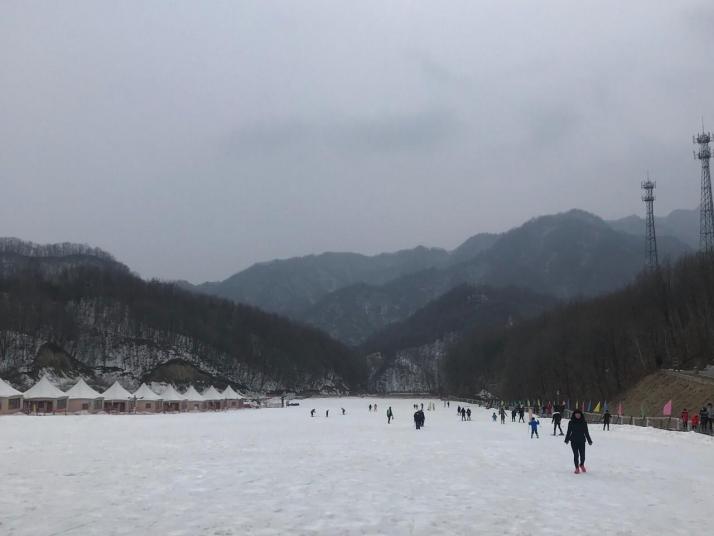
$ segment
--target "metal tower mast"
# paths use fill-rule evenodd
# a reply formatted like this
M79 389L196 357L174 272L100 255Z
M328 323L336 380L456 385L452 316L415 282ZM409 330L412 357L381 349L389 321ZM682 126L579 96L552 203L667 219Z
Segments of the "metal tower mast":
M714 253L714 208L712 196L712 191L710 171L710 164L711 152L709 144L712 138L711 133L703 130L700 134L693 138L693 142L699 145L699 150L694 153L694 158L701 161L702 170L701 173L701 194L700 217L700 251L708 253Z
M644 192L641 199L645 202L646 208L646 261L648 270L656 270L658 267L658 258L654 214L654 202L655 198L654 191L656 187L656 183L650 180L649 175L646 180L641 183L641 187Z

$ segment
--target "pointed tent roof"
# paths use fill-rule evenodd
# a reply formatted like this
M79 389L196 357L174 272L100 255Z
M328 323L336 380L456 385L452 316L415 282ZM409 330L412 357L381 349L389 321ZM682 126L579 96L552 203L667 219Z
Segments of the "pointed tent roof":
M52 399L52 400L68 398L66 394L59 389L54 384L53 385L45 374L38 382L29 389L23 393L23 397L27 400L38 399Z
M80 378L78 382L71 388L66 392L69 399L86 399L95 400L103 397L101 394L93 389L85 382L83 378Z
M167 388L161 393L160 398L165 402L180 402L186 400L185 396L179 393L173 386L174 385L169 384Z
M154 401L163 400L163 398L150 389L144 382L139 389L132 395L138 399L149 401Z
M205 400L209 400L214 401L219 400L223 400L224 398L216 389L212 384L209 388L204 391L202 395Z
M9 398L13 397L22 396L22 392L15 389L9 384L0 378L0 398Z
M106 401L114 401L112 400L123 401L128 400L133 398L133 395L128 391L116 380L102 395Z
M186 400L193 402L202 402L206 400L204 398L191 384L188 389L183 394Z
M229 385L223 392L222 395L223 399L230 400L239 400L244 398L243 396L238 393Z

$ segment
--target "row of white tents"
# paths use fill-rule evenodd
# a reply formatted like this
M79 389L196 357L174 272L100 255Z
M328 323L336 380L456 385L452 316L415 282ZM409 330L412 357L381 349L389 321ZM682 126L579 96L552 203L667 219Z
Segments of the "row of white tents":
M81 379L65 393L51 382L47 376L43 376L36 384L22 393L0 378L0 414L16 413L22 411L29 413L97 413L101 412L114 413L147 413L219 410L244 408L248 400L229 385L222 393L212 386L200 394L192 385L183 393L179 393L173 385L168 385L160 394L155 392L147 384L142 384L136 392L130 393L117 380L101 394Z

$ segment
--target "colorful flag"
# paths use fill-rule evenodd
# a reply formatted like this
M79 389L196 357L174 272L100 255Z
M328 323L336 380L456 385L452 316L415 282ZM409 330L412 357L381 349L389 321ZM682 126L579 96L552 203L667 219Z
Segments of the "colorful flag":
M622 416L623 414L623 404L621 401L618 406L618 415Z
M601 410L601 406L600 402L598 402L594 409L595 414L596 413L599 413Z
M672 400L669 400L664 406L662 412L664 416L671 416L672 412Z
M587 410L589 413L592 409L592 401L590 400L588 404Z

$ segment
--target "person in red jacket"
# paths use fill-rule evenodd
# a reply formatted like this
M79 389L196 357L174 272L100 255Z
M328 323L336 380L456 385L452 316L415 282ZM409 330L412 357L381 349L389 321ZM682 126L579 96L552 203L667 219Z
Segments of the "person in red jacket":
M699 415L695 413L692 417L691 422L691 426L692 430L697 431L697 429L699 425Z
M685 407L681 413L681 418L683 426L683 430L686 431L688 430L688 426L689 416L688 412L686 408Z

